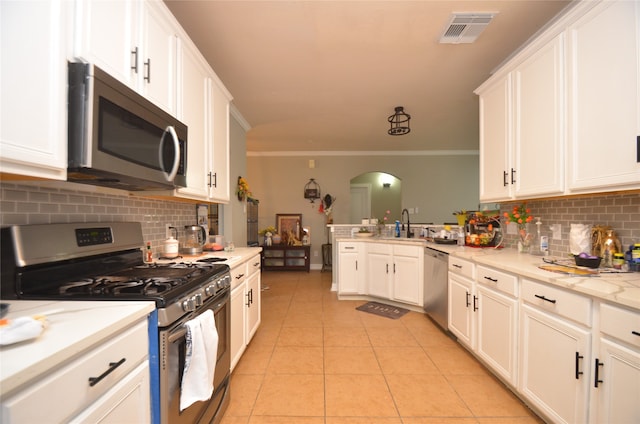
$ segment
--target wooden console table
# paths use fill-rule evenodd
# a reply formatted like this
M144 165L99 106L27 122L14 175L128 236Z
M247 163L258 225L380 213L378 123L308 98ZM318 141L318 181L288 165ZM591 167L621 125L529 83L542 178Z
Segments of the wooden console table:
M271 246L262 246L262 264L263 270L299 270L310 271L310 245L297 246L281 245L273 245Z

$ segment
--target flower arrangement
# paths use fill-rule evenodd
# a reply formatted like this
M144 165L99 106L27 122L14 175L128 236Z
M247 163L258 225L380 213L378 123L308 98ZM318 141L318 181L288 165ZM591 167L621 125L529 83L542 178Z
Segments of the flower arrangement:
M529 252L533 238L533 235L527 231L526 224L531 222L534 218L531 214L531 210L527 208L526 201L520 205L515 205L512 210L512 212L506 212L503 214L507 221L507 222L516 223L518 227L518 234L520 239L518 243L518 252Z
M525 224L531 222L534 218L531 214L531 210L527 206L525 201L523 204L514 206L512 212L505 212L504 215L508 222L512 222L518 224L518 228L524 228Z
M244 200L252 194L249 188L248 182L243 177L239 176L237 184L236 193L237 196L240 201Z
M259 231L259 235L264 236L266 236L268 232L269 233L272 235L276 234L276 228L272 226L269 226Z
M465 210L462 210L458 211L454 211L453 214L454 215L456 216L459 227L464 225L467 218L467 211Z

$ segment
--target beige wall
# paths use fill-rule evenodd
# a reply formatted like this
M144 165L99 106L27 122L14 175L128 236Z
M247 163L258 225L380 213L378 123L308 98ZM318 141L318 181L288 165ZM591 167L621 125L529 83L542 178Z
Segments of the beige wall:
M303 226L311 228L312 264L321 264L321 244L327 243L325 215L318 212L319 200L312 204L302 196L304 187L311 177L321 186L322 196L328 193L336 198L333 215L335 224L349 224L350 208L350 179L366 172L379 171L391 174L402 180L402 208L418 208L418 213L411 216L411 222L431 222L438 223L456 221L452 213L456 209L478 209L479 198L478 179L479 171L477 155L446 156L413 155L409 156L386 155L332 156L317 155L281 156L259 156L249 153L247 159L247 178L254 196L260 200L259 217L259 229L275 223L275 214L280 213L303 213ZM315 162L315 168L309 168L309 162L312 158Z

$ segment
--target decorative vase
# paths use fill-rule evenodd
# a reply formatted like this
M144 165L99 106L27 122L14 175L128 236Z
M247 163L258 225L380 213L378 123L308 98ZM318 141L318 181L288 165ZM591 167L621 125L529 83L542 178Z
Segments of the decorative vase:
M281 236L278 234L274 234L272 237L273 244L280 244L281 242Z
M265 234L265 238L264 242L265 246L272 246L272 236L266 236Z
M376 235L380 237L384 236L386 234L384 234L386 227L384 223L379 223L377 224L376 225Z
M518 253L531 253L531 248L533 244L533 233L530 232L529 224L518 224L518 237L519 235L518 244Z
M465 215L467 214L456 214L456 217L458 225L462 227L463 226L465 225L467 216Z

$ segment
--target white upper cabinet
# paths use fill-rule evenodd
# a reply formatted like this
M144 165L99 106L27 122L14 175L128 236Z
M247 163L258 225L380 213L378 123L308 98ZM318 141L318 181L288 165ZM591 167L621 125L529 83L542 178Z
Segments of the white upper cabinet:
M488 202L640 188L640 2L625 0L577 2L543 32L518 52L486 82L475 91L480 96L480 201Z
M69 10L69 3L65 1L0 1L0 73L1 77L0 98L0 172L42 178L65 180L67 167L67 54Z
M564 106L563 99L564 79L563 64L564 40L561 35L536 49L508 72L504 72L477 90L480 97L480 201L498 201L518 198L539 197L562 193L564 189Z
M74 48L74 57L96 65L175 116L176 112L176 32L179 25L162 2L142 1L117 1L77 0L76 5L76 30Z
M640 183L640 140L640 81L640 2L621 0L601 2L569 27L568 34L569 48L568 63L570 80L568 100L570 113L569 140L569 189L574 192L611 189L638 188Z
M228 202L230 198L229 156L230 124L230 106L231 96L216 78L212 78L212 93L213 141L211 148L210 168L207 174L210 195L211 199L220 202Z
M208 66L197 51L188 43L181 42L179 52L179 71L180 77L178 118L188 126L187 161L187 187L178 189L177 195L207 200L209 196L207 181L207 173L209 172L210 152L212 148L210 103L211 99L211 84Z

